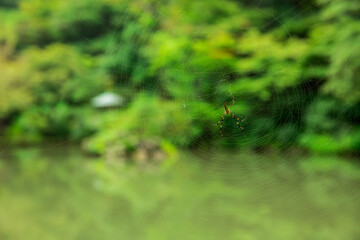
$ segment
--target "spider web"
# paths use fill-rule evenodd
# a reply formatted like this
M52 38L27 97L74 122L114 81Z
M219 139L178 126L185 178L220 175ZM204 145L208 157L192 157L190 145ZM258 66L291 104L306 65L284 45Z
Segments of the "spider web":
M270 233L271 239L296 239L296 232L301 232L307 238L320 239L325 236L330 240L332 231L330 226L332 222L339 223L337 216L348 219L348 224L343 224L336 230L348 237L356 233L354 221L360 216L356 213L359 209L351 202L343 215L336 210L348 201L354 201L359 195L351 196L350 191L355 190L353 182L346 180L346 188L337 183L337 175L321 177L316 168L310 164L312 157L299 156L292 146L294 142L283 142L281 155L271 151L274 149L273 132L279 132L284 125L275 124L275 129L266 129L266 123L275 117L275 121L289 123L298 126L304 119L304 111L308 103L305 99L312 99L319 95L317 82L308 81L299 83L298 87L272 92L266 99L266 108L252 109L261 99L256 95L234 89L234 85L241 89L241 77L235 77L226 68L215 71L205 68L195 70L190 63L195 57L190 55L187 62L180 62L171 69L164 67L161 71L174 73L181 78L186 78L190 75L199 77L198 81L209 81L218 87L208 94L200 85L194 85L192 81L176 82L177 86L172 89L175 93L171 100L177 102L177 109L191 116L191 122L203 122L204 116L217 114L211 122L205 122L200 127L209 129L207 133L201 136L201 143L192 148L191 153L187 153L179 159L174 171L189 176L189 178L172 179L171 186L177 189L185 189L193 184L191 191L195 200L186 199L188 203L177 203L176 207L185 209L190 206L189 216L181 216L175 221L169 224L169 228L176 228L180 234L198 234L199 238L206 235L207 239L219 239L220 235L226 237L222 239L266 239ZM150 95L161 92L163 85L156 81L146 82L136 89L131 86L128 76L115 73L116 77L113 91L125 96L137 96L140 92ZM130 17L130 9L136 7L135 3L129 2L113 31L113 36L108 41L105 55L116 55L116 60L130 58L130 49L116 45L121 22ZM262 9L264 2L260 0L255 4L258 11L272 19L267 25L280 24L288 35L288 39L295 39L286 27L291 22L316 6L307 7L297 15L283 23L281 15L269 13ZM219 133L219 127L215 124L225 111L217 108L217 104L221 105L225 100L230 107L232 99L236 101L230 109L235 115L244 118L243 126L245 130L240 130L229 114L224 121L223 137ZM239 215L254 217L254 222L237 225L233 223L233 219L227 217L228 205L240 210ZM68 140L49 144L40 150L55 149L61 150L80 139L74 138ZM137 70L139 74L146 74L149 63L143 60L138 65L125 67ZM275 78L296 68L296 61L280 71L270 74L269 78ZM145 122L160 117L145 109L142 115ZM221 183L232 182L221 189L214 187L210 191L210 184L216 185L213 179L221 179ZM257 127L253 123L260 120L253 115L254 110L261 116L265 116L263 127ZM201 111L195 111L198 102L211 103L212 108L205 108ZM150 39L155 29L145 33L139 29L142 39ZM168 34L172 34L175 39L182 34L183 29L172 29ZM186 12L178 12L173 18L180 23L185 16ZM97 92L99 94L108 90L109 78ZM177 49L180 56L192 51L186 47ZM202 170L193 172L192 161L200 164ZM194 128L190 128L181 133L185 136L193 135ZM146 186L144 180L135 183L136 188ZM168 127L169 131L175 131L178 127L175 123ZM231 235L235 228L241 228L239 235ZM318 185L307 184L311 180L320 180ZM283 138L294 139L285 130ZM248 207L252 212L242 207L233 207L238 203ZM238 189L235 198L228 191ZM299 173L299 164L308 171ZM206 33L195 29L192 35ZM200 193L212 195L206 200ZM303 226L305 230L296 229L297 224ZM266 222L259 220L262 216L271 222ZM166 15L159 14L159 23ZM246 78L256 81L257 75ZM288 9L281 14L287 14L294 9ZM340 110L338 122L345 110ZM315 194L314 200L305 194ZM224 153L224 148L229 146L231 150ZM340 199L341 194L345 194L348 198ZM155 7L149 6L149 11L155 11ZM324 232L316 233L316 227ZM207 229L207 225L214 226L213 229ZM321 206L326 206L324 211L320 211ZM86 9L78 15L86 14ZM289 220L289 224L279 219ZM314 225L303 224L309 221ZM254 146L262 146L259 148L254 150ZM261 229L253 232L252 228ZM139 42L133 38L134 44ZM194 87L198 90L193 94ZM241 198L248 193L247 198ZM187 219L193 224L187 224ZM275 233L270 230L276 228ZM145 47L139 44L138 48ZM263 26L264 30L269 26ZM269 218L273 218L273 224ZM316 221L310 221L313 217ZM206 232L210 234L201 235Z

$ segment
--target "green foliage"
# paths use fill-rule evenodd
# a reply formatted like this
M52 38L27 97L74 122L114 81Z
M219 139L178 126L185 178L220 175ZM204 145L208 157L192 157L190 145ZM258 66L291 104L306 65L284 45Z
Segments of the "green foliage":
M31 83L33 83L32 91L36 92L36 101L45 104L55 104L60 101L64 101L74 103L80 103L85 101L96 94L97 90L96 87L100 87L103 80L96 73L93 75L87 73L93 66L94 60L77 52L75 50L65 45L53 44L44 49L31 48L24 52L21 60L24 64L23 72Z
M21 0L4 2L0 9L0 47L3 53L0 57L0 68L2 75L0 83L0 122L5 124L7 136L35 141L47 137L83 137L96 132L89 142L93 142L97 152L106 151L107 142L117 141L119 132L128 138L143 136L165 139L177 146L193 146L204 141L208 143L218 129L213 127L220 116L216 105L235 97L237 102L231 110L235 113L246 116L245 129L239 141L224 138L224 145L258 147L275 146L285 148L296 144L315 151L315 144L332 146L333 139L340 137L344 143L330 148L319 147L325 151L357 151L358 141L351 132L356 130L359 119L357 112L359 101L360 27L358 19L360 4L352 0L340 1L318 0L316 9L311 1L306 1L301 7L292 2L287 2L280 6L265 1L259 6L231 1L212 1L201 2L184 0L159 2L154 0L117 1L113 0L89 0L69 1ZM128 109L98 115L88 107L89 100L105 89L119 91L130 101ZM224 122L224 129L232 136L239 133L232 129L229 122ZM313 7L304 14L305 5ZM283 6L288 6L292 11L284 11ZM137 94L143 90L147 94Z
M293 38L285 42L285 43L278 40L269 34L267 35L261 34L257 31L249 31L249 33L244 36L239 43L239 53L248 57L237 59L236 68L240 75L239 83L234 85L235 90L251 93L253 95L259 96L265 100L271 96L271 88L280 89L295 85L301 80L299 76L300 72L299 60L301 59L308 48L307 43L299 39ZM241 81L244 76L245 84Z
M56 137L76 139L82 138L88 136L94 132L96 124L92 121L91 117L95 115L92 109L84 108L75 108L70 106L63 102L60 102L53 106L46 106L37 107L33 106L18 117L16 119L10 127L7 132L8 137L13 141L22 143L25 142L31 143L32 142L38 142L44 139L42 137Z
M307 125L307 131L315 133L324 133L339 130L339 126L341 114L342 107L339 107L339 102L333 99L316 99L309 107L307 111L305 122Z
M31 44L41 45L49 43L54 40L67 41L72 41L84 38L92 38L106 31L111 13L108 5L104 2L99 0L91 1L87 0L71 1L67 0L63 1L56 0L52 1L34 0L36 1L21 0L19 5L23 18L18 20L16 23L15 28L18 34L17 43L20 47Z
M276 138L279 143L279 147L284 148L291 146L293 146L298 136L298 127L294 124L287 124L282 126L277 129L277 136Z
M4 58L0 58L0 70L2 74L0 84L0 116L6 116L16 110L20 110L24 111L33 101L34 97L30 92L31 85L29 83L26 79L22 77L22 73L18 71L19 67L19 63L12 61L8 61Z
M360 132L358 128L352 133L348 133L340 135L334 136L327 134L307 134L302 136L299 141L300 145L312 151L312 152L330 154L339 153L354 152L358 152L360 149L360 139L359 134Z
M2 2L1 0L0 6L7 7L16 7L17 1L19 0L3 0Z
M71 137L83 137L89 135L92 131L89 124L81 124L87 121L86 117L90 114L87 106L79 107L86 102L98 92L98 88L102 86L102 79L100 75L95 72L91 75L87 73L93 66L93 59L79 53L74 49L68 46L60 44L53 44L44 49L34 48L30 48L23 52L21 56L10 64L8 60L4 59L0 68L4 69L5 73L4 78L1 97L2 99L0 106L3 116L7 116L11 117L10 113L21 112L14 118L7 135L14 140L19 142L38 141L44 136Z
M360 69L360 61L358 60L360 57L360 25L358 17L360 13L360 3L353 0L338 1L319 0L319 3L325 7L322 13L323 24L322 22L321 28L327 29L327 34L321 38L326 38L322 41L331 41L331 56L330 54L331 63L329 67L329 80L324 87L324 92L332 94L338 98L352 104L360 101L359 87Z
M355 152L359 150L359 146L358 127L353 125L348 122L349 106L342 103L338 100L330 98L316 98L309 106L305 115L306 116L305 121L306 130L299 140L299 144L315 152L331 153L344 152Z
M154 96L140 95L136 99L125 111L117 112L111 111L104 114L103 120L100 124L99 128L103 130L92 138L96 149L92 150L93 152L102 153L107 150L106 149L107 144L119 141L126 145L130 145L126 142L134 142L142 138L152 138L160 136L170 141L174 144L182 146L187 146L191 141L193 139L197 137L199 133L196 131L190 131L192 122L191 115L184 111L181 103L173 102L162 103L158 97ZM92 148L91 143L88 147Z

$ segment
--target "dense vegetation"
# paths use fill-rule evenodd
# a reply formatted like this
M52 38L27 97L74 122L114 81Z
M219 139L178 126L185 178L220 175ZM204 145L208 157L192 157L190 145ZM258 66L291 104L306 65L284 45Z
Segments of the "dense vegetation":
M271 146L281 148L296 146L313 151L332 153L360 152L360 3L355 0L323 0L281 1L277 4L265 0L255 3L251 1L198 1L182 0L178 1L136 0L51 0L7 0L0 3L0 113L1 137L18 143L33 143L52 138L78 139L84 141L88 150L100 153L106 152L107 142L120 143L130 146L140 137L157 138L178 146L191 147L204 142L230 146L260 148ZM230 103L234 95L236 103L231 110L246 117L245 130L239 135L232 122L225 120L223 129L228 133L219 140L216 124L222 113L215 105L226 101ZM125 109L99 112L90 106L90 99L106 90L119 93L128 100Z

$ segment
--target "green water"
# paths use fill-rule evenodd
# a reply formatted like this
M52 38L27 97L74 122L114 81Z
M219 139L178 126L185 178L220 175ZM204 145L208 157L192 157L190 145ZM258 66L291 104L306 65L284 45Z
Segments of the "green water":
M167 239L175 240L192 239L286 240L321 239L360 239L360 190L360 171L354 160L349 160L332 157L294 157L289 153L282 157L271 154L261 155L250 153L222 153L210 151L203 151L197 154L181 154L178 161L173 165L159 168L149 167L137 168L133 166L118 164L110 164L101 159L87 159L75 148L53 147L49 148L16 150L0 154L0 240L25 239L29 240L48 239L82 239L86 240L99 239L148 239L152 240Z

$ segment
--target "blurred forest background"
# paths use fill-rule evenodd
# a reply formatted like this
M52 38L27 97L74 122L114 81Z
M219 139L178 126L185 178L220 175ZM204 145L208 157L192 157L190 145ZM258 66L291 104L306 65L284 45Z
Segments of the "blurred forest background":
M76 1L60 0L47 1L39 0L3 0L0 4L0 73L0 114L1 138L7 142L16 143L37 143L51 139L74 139L86 142L85 147L88 151L100 154L106 152L109 143L130 145L121 139L137 138L141 135L165 140L177 146L190 147L203 143L235 147L245 146L260 149L264 147L285 148L294 146L314 152L329 153L360 153L360 80L360 2L353 0L255 1L168 1L136 0L132 1L102 0L80 0ZM225 101L230 105L233 96L236 101L233 112L246 117L245 128L238 141L234 141L235 129L232 122L225 126L225 136L218 142L216 124L223 112L215 106ZM100 113L90 105L91 99L105 90L118 93L126 99L126 108ZM185 109L184 102L190 106Z
M360 0L161 0L0 0L0 240L77 239L96 240L103 239L166 240L170 239L243 240L317 240L360 239L359 221L360 179L359 157L360 149ZM224 112L215 105L225 102L230 106L234 98L236 103L229 109L243 120L241 131L230 116L225 119L222 137L216 124ZM99 109L95 100L112 93L119 97L116 107Z

